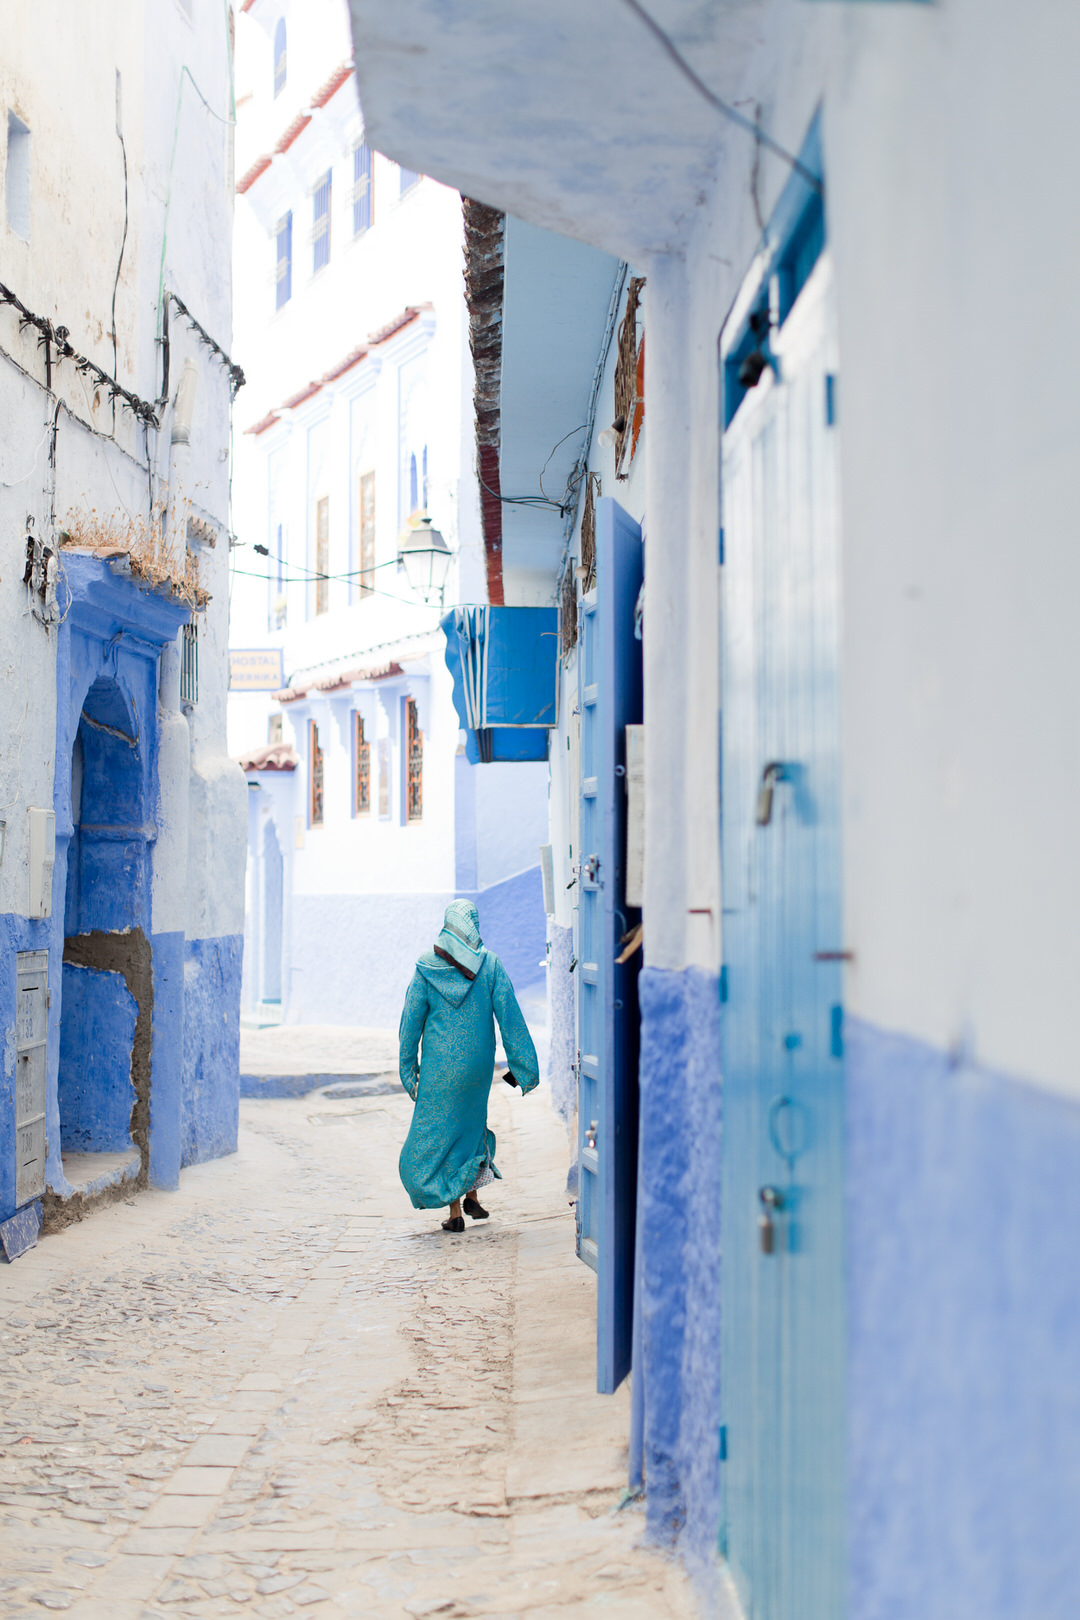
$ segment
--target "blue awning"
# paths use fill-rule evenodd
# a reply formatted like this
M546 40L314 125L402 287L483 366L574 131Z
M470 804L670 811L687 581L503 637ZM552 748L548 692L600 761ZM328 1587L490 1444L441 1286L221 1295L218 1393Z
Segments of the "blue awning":
M542 760L547 758L547 733L557 723L558 617L556 608L472 606L452 609L441 622L447 640L446 661L452 675L454 703L462 726L468 733L467 755L473 763L496 760L511 761Z

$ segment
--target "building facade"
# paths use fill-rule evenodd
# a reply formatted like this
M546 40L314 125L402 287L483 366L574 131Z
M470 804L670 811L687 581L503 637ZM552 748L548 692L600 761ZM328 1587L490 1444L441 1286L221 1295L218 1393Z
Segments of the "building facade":
M110 7L108 22L72 19L61 6L11 12L1 69L3 214L0 224L0 496L6 561L0 586L4 652L0 679L0 1020L6 1033L0 1109L0 1220L22 1214L12 1244L32 1239L44 1209L61 1221L129 1185L175 1186L182 1166L235 1148L243 871L243 777L225 753L230 402L243 377L231 359L232 74L228 14L204 0ZM45 72L40 39L53 39Z
M579 1250L598 1273L598 1386L611 1389L632 1367L631 1483L643 1480L652 1534L679 1544L700 1578L708 1611L771 1620L1073 1614L1078 1598L1078 1269L1069 1249L1080 1169L1080 1118L1070 1016L1079 871L1072 852L1074 674L1067 658L1075 561L1069 535L1077 314L1062 282L1076 242L1067 157L1078 131L1070 74L1080 35L1060 7L978 3L622 5L594 14L569 5L441 8L351 0L357 69L373 142L491 208L502 261L498 435L478 424L505 496L543 487L564 511L502 507L506 601L559 606L563 673L550 773L554 884L550 992L564 1096L578 1104ZM1046 269L1053 330L1030 319L1031 252ZM545 421L550 363L566 393ZM531 577L513 576L511 528Z
M247 771L250 791L244 1011L252 1021L395 1025L413 964L455 894L478 900L485 940L503 958L519 990L542 980L545 945L539 849L546 840L543 763L480 762L467 754L438 622L449 603L486 603L488 590L474 449L470 331L463 293L463 207L458 193L383 156L368 144L352 66L347 7L339 0L299 7L256 0L238 14L238 211L234 273L244 292L237 335L252 356L234 488L239 544L233 554L231 747ZM420 589L401 565L401 553L418 544L440 557L440 577Z

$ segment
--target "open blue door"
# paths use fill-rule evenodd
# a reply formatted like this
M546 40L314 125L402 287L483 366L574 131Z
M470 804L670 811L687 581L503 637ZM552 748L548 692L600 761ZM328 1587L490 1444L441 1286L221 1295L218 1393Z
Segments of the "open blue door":
M631 1357L638 1122L638 1060L637 955L625 964L616 963L623 938L640 918L625 903L626 823L625 727L642 719L642 648L634 633L635 610L643 575L641 529L612 498L600 499L596 515L596 587L583 599L579 660L579 703L581 723L581 767L579 907L578 1070L579 1183L577 1252L598 1274L597 1343L597 1389L611 1394L630 1370Z

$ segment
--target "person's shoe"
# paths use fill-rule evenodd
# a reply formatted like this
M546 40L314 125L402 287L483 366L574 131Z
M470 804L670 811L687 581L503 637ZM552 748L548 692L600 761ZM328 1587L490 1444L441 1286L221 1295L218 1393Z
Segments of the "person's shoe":
M463 1201L464 1212L474 1220L480 1220L489 1218L489 1213L473 1196L466 1196Z
M465 1231L465 1222L462 1216L452 1217L442 1222L442 1230L459 1235Z

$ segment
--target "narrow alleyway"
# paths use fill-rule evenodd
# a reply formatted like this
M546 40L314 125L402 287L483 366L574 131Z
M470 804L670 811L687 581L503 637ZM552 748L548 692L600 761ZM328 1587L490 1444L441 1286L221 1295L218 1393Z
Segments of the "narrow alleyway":
M239 1155L186 1171L178 1194L148 1193L99 1213L0 1272L0 1612L6 1617L68 1609L84 1620L235 1614L393 1617L619 1616L619 1620L688 1620L695 1610L677 1566L639 1547L644 1518L636 1505L617 1510L625 1480L626 1390L610 1401L593 1394L593 1276L573 1258L573 1218L562 1192L566 1147L543 1091L526 1101L496 1086L491 1110L506 1181L491 1193L492 1219L455 1240L438 1230L437 1218L409 1211L395 1173L410 1106L402 1093L243 1102Z

